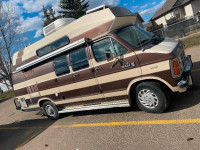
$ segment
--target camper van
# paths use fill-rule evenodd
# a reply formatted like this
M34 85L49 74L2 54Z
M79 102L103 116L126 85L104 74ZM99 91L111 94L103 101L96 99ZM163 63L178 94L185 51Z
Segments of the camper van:
M82 17L76 20L72 18L59 19L49 25L43 29L45 37L39 41L15 53L13 57L13 75L14 91L16 97L14 101L16 108L25 111L42 109L47 117L51 119L58 119L61 113L120 107L132 107L136 106L144 111L152 113L161 113L165 111L170 103L170 99L169 94L173 92L186 92L189 85L193 84L190 71L192 66L191 57L185 55L183 43L179 40L169 39L162 39L152 35L135 24L136 16L130 11L122 7L104 5L97 8L90 10Z

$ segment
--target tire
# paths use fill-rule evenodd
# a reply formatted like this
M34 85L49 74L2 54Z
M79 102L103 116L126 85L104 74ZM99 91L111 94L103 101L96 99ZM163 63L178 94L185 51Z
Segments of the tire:
M59 115L57 107L52 103L49 101L45 102L44 102L43 106L44 112L47 117L52 120L56 120L59 119Z
M161 85L159 83L153 82L143 82L145 83L140 83L136 88L136 101L139 108L144 111L150 113L160 113L164 112L167 108L169 104L168 94L167 90L162 89Z

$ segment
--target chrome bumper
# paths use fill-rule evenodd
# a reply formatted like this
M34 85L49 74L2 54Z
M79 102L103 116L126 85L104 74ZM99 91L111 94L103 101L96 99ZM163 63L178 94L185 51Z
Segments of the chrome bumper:
M182 79L179 83L178 81L178 90L180 93L185 92L187 91L188 85L192 85L192 79L190 71L191 71L191 68L193 65L191 58L191 55L188 55L186 61L186 65L184 73L183 71Z

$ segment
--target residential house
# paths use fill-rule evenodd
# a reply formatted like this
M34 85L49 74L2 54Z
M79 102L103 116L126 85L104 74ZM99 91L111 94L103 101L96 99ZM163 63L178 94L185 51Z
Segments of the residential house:
M165 26L165 25L169 25L186 18L190 16L194 16L195 15L200 11L200 0L167 0L164 4L153 16L150 20L150 23L151 21L153 27L158 26L156 25L161 25L161 24Z

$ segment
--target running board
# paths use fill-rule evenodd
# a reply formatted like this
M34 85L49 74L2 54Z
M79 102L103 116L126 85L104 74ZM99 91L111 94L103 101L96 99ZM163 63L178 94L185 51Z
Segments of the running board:
M64 109L58 112L60 114L61 113L74 112L83 111L92 110L105 109L110 108L125 107L130 107L130 104L128 103L123 103L119 104L115 104L107 105L103 105L88 107L79 108L69 109Z

